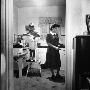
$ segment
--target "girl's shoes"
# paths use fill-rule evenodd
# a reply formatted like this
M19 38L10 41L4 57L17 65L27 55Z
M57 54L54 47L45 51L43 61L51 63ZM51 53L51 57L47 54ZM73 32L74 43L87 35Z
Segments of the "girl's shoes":
M53 74L51 77L51 79L55 79L56 78Z
M56 74L56 78L63 79L63 76L59 75L60 74Z

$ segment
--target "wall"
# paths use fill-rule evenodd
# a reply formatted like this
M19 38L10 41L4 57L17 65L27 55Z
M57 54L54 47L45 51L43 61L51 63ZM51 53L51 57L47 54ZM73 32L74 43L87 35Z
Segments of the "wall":
M18 8L14 3L13 6L13 34L16 34L17 34L18 30ZM14 35L13 36L13 41L14 39Z
M70 0L66 0L66 53L67 51L66 56L67 60L66 65L67 63L66 68L66 72L67 70L66 75L66 90L73 90L72 84L73 82L72 77L73 79L73 47L72 49L73 43L73 38L77 35L82 35L83 33L86 29L85 18L85 14L88 13L90 14L90 1L88 0L72 0L74 1Z
M33 22L37 31L40 32L38 26L38 17L59 17L57 16L65 17L65 6L59 6L61 7L55 6L48 6L46 7L29 7L19 8L18 15L18 33L22 33L20 34L25 33L26 33L25 30L25 25L27 25L31 22Z
M67 55L66 59L67 58L66 64L67 62L66 70L67 74L66 72L66 87L67 89L65 90L73 90L71 89L72 87L72 83L73 69L73 51L72 51L73 37L75 37L77 35L81 34L81 13L82 15L81 8L81 2L77 0L71 1L73 0L67 0L66 3L66 52L67 50L66 57Z

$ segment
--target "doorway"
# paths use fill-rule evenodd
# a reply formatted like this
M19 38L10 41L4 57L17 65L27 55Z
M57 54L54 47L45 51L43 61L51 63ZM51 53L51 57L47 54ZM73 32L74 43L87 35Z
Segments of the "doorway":
M37 31L41 34L41 38L43 42L45 38L47 33L49 33L48 29L49 30L49 27L54 23L56 22L60 23L61 26L63 26L61 27L61 31L59 33L60 34L60 39L62 40L60 42L62 42L62 44L64 44L65 45L65 11L61 10L64 9L65 10L66 6L65 6L65 3L62 5L60 4L61 6L58 6L57 3L56 4L57 6L53 6L53 3L52 4L50 4L50 6L48 6L47 5L43 7L42 6L43 10L42 9L40 10L40 8L39 8L40 12L37 13L36 16L33 16L33 14L30 13L28 13L29 9L30 11L35 13L34 11L36 10L36 11L38 11L36 7L30 7L30 8L29 7L25 7L23 8L21 6L17 7L18 5L14 6L14 1L12 3L13 3L12 5L10 4L11 8L12 8L12 11L11 12L9 12L9 15L10 15L9 18L10 20L9 20L10 22L9 23L7 22L10 25L8 26L10 29L8 30L9 34L12 34L9 36L9 44L11 45L9 47L10 48L10 54L9 55L13 61L13 55L12 54L14 50L13 45L14 41L17 42L15 41L17 37L20 35L25 34L25 25L28 25L30 22L33 22L35 24L35 27L36 27ZM46 49L45 50L43 49L43 50L38 50L43 48L39 48L37 51L38 53L36 53L37 54L37 57L36 58L39 58L39 60L41 61L41 64L44 64L45 61L45 53L46 53ZM62 74L63 74L63 72L65 69L66 68L65 64L67 64L64 62L66 60L66 57L65 57L65 48L61 48L60 54L61 54L62 66L61 69L62 69ZM29 84L28 84L29 80L27 81L25 80L26 79L26 77L23 78L20 78L22 80L24 79L25 80L25 83L22 84L20 88L21 89L22 85L24 85L24 84L27 83L26 86L28 85L29 86ZM13 64L13 66L10 66L10 69L12 67L12 69L11 70L13 71L13 67L14 67L14 65L16 66L15 64L13 64L13 62L12 61L10 61L11 64ZM47 75L50 75L50 72L46 70L45 72L46 76L43 76L46 77ZM52 88L55 87L57 88L57 85L55 85L56 83L51 82L52 83ZM45 10L48 10L46 11L47 12L46 15L43 14ZM59 9L61 12L63 12L64 15L64 18L63 15L59 12ZM12 77L11 81L13 79L13 82L14 82L14 80L13 77L14 75ZM43 58L43 61L41 61L41 59L40 59L42 57ZM16 54L16 52L18 52L18 50L15 51L15 54ZM39 80L39 78L36 78L37 81ZM29 14L27 16L25 15L27 13ZM15 2L16 4L19 4L17 2ZM12 18L10 19L10 16L12 16ZM12 33L12 28L13 28L13 33ZM40 12L42 12L42 15L40 15L41 13ZM46 79L44 78L44 80L41 80L44 81ZM49 87L49 90L50 90L51 87ZM38 55L38 53L42 53ZM16 72L19 73L18 70ZM35 85L34 86L33 85L32 86L34 88ZM44 21L46 21L45 24ZM17 68L19 68L18 65ZM14 87L15 85L12 85ZM21 3L22 5L24 5ZM38 13L40 13L39 15ZM42 25L44 23L44 25ZM47 30L46 32L45 30ZM41 44L43 44L42 42ZM43 54L43 55L41 55L41 54ZM40 57L38 57L39 55ZM44 56L44 57L42 57L42 56ZM14 59L16 59L15 57ZM33 79L35 79L35 77ZM21 80L20 82L22 82ZM45 82L43 82L45 84ZM48 3L49 4L50 2ZM18 14L17 14L18 11ZM18 22L18 25L17 25ZM41 25L41 28L40 25ZM18 84L18 83L15 83ZM51 9L51 8L53 8ZM25 10L27 10L25 11ZM14 12L12 13L12 12ZM26 12L24 13L24 12ZM55 12L53 13L53 12ZM56 13L54 14L54 13ZM20 15L18 16L18 15ZM17 21L19 21L17 22ZM14 22L12 23L12 22ZM14 24L12 25L12 24ZM12 27L12 26L14 26ZM41 31L41 30L43 30ZM14 73L12 72L12 73ZM47 81L47 82L49 82ZM43 87L43 85L42 86ZM14 10L15 10L15 11ZM51 14L50 13L51 13ZM35 15L35 14L34 14ZM31 15L31 16L30 15ZM29 16L30 16L30 17ZM52 22L52 23L51 23ZM39 24L38 24L39 23ZM14 28L13 27L14 27ZM13 42L13 43L12 42ZM10 43L11 43L11 44ZM41 55L41 56L40 56ZM63 60L62 60L63 59ZM21 66L22 67L22 66ZM43 71L44 72L44 71ZM10 73L11 73L11 72ZM30 79L30 78L29 78ZM34 83L33 83L34 84ZM50 84L50 83L49 83ZM29 87L30 88L30 87ZM46 88L46 87L45 87Z

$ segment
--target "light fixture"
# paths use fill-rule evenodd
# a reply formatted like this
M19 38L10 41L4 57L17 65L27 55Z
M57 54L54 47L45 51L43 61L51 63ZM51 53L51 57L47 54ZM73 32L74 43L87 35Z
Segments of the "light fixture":
M35 5L39 7L44 6L46 4L45 0L33 0Z

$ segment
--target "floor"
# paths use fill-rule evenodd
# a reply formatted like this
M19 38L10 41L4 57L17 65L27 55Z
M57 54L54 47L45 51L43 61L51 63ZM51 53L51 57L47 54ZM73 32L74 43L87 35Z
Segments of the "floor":
M49 69L42 69L41 72L41 77L39 76L29 76L31 77L24 76L20 78L14 78L14 90L65 90L65 80L52 81L49 79L47 78L51 76L51 73ZM60 71L60 75L65 76L65 72L64 71Z

